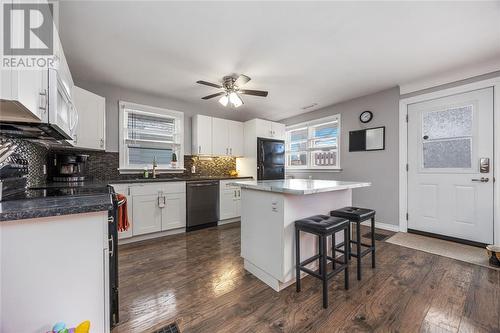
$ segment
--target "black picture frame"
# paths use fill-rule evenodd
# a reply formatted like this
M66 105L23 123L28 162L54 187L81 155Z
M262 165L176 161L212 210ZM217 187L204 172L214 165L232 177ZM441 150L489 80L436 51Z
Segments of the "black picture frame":
M349 152L372 151L378 151L385 150L385 145L386 141L385 136L385 126L376 127L359 130L349 132ZM366 132L371 130L375 130L377 129L383 129L382 138L382 148L372 149L366 149Z

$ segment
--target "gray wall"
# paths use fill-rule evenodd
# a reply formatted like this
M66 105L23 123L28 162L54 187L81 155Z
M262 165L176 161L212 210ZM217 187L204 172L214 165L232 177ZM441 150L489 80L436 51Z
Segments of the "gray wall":
M335 114L341 114L341 131L340 172L309 172L303 173L291 172L287 174L298 178L328 179L360 181L368 181L372 183L372 187L353 190L353 205L372 208L377 211L377 222L398 225L399 206L398 185L398 173L399 157L398 136L399 88L395 87L377 93L361 97L311 112L283 120L285 124L290 125ZM385 151L359 152L348 152L348 135L349 131L378 126L386 126L386 147ZM359 114L365 110L371 110L374 114L374 119L366 126L359 121Z
M500 70L481 75L472 77L457 81L421 90L401 95L400 98L402 99L424 94L438 91L463 85L469 84L474 82L496 78L500 77Z
M168 99L163 97L152 95L145 92L139 92L105 84L84 82L78 81L75 85L106 98L106 151L115 152L119 152L119 108L118 104L120 100L157 107L175 110L184 112L184 147L186 156L191 153L191 119L194 114L201 114L223 118L236 120L232 115L227 113L224 108L220 108L219 112L211 110L199 109L195 109L184 102L173 98Z

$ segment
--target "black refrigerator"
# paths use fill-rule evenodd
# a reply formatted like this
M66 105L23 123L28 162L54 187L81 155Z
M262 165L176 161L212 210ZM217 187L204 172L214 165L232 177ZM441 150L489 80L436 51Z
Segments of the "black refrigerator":
M258 180L270 180L285 179L285 141L280 140L257 138L257 176Z

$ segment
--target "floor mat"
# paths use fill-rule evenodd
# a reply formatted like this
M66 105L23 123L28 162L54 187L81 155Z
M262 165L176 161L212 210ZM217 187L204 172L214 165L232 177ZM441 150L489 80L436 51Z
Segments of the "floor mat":
M375 232L375 240L380 241L382 241L388 238L390 236L385 234ZM371 232L365 234L361 236L365 238L371 239Z
M399 232L386 240L386 242L414 249L466 262L478 265L495 269L499 269L489 265L486 250L481 248L453 242L430 237L408 233Z
M175 322L173 323L168 325L154 332L155 333L180 333L180 331L176 323Z

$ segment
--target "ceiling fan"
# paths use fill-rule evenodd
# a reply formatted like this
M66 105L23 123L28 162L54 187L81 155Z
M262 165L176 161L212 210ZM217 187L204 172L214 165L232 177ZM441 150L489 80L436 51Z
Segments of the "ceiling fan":
M242 94L246 95L250 95L262 97L266 97L268 95L268 91L255 90L241 89L241 85L242 86L249 82L251 78L245 75L232 74L223 77L222 81L222 85L200 80L196 82L199 84L205 85L225 90L220 92L203 97L201 99L207 100L216 97L221 96L219 103L226 107L229 104L236 108L242 105L243 101L239 95Z

